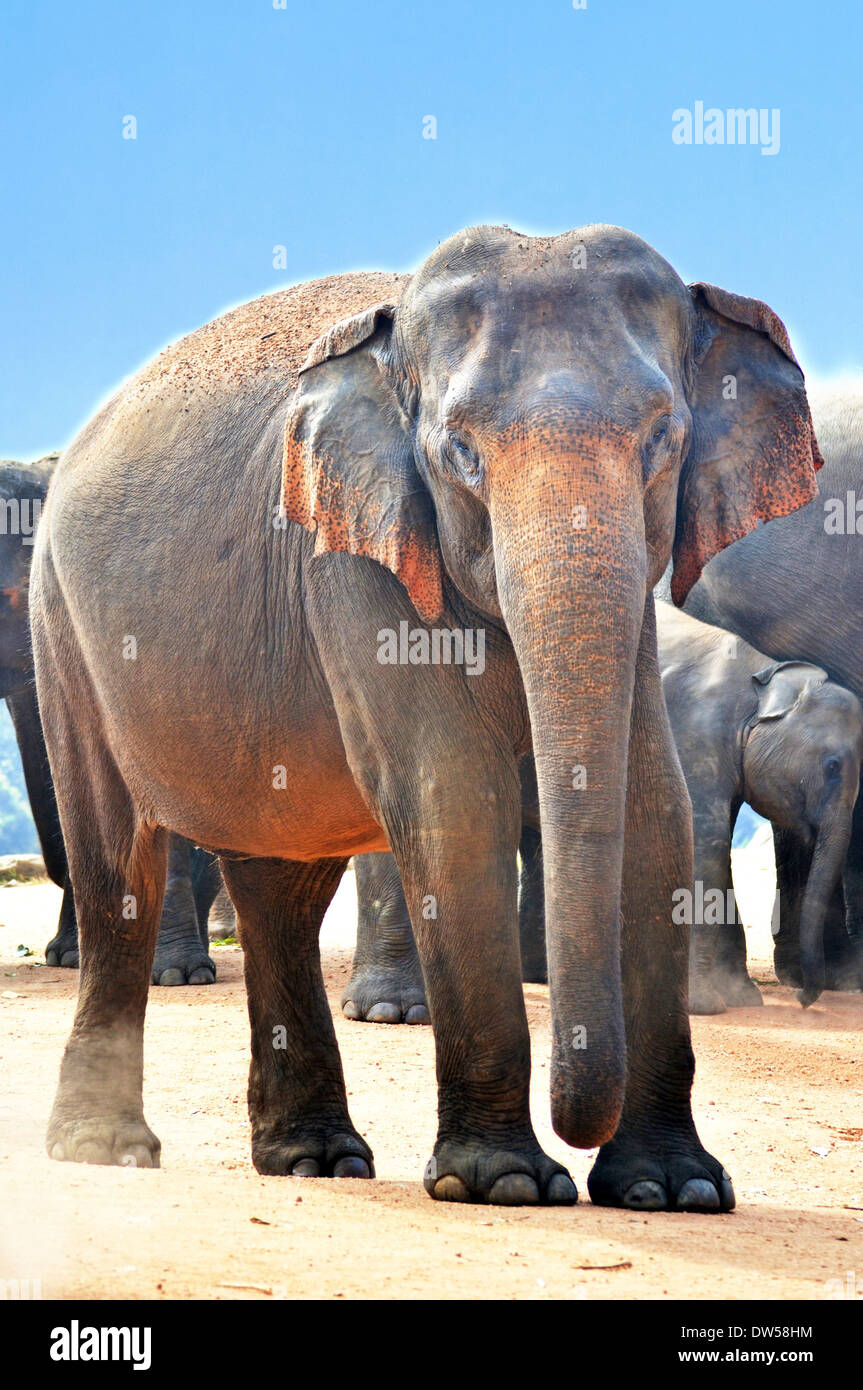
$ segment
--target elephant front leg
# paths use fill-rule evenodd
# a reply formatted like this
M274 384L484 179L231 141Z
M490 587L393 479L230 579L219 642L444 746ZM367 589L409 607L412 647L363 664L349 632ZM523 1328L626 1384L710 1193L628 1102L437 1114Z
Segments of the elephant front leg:
M379 811L397 860L421 958L435 1037L437 1066L439 1131L425 1175L426 1190L437 1200L505 1204L573 1204L577 1199L576 1188L565 1169L543 1152L533 1130L529 1110L530 1042L521 984L517 920L516 846L521 813L514 765L503 772L499 785L484 785L475 772L470 785L440 773L425 779L419 769ZM488 766L491 759L478 751L475 767Z
M398 869L393 856L387 853L370 853L356 857L354 863L358 904L357 939L351 979L342 996L342 1008L348 1019L389 1024L426 1024L430 1022L421 967Z
M652 598L642 634L631 728L622 911L622 968L627 1044L627 1074L624 1107L614 1139L603 1145L587 1182L594 1203L648 1210L667 1209L712 1212L734 1207L733 1186L721 1163L705 1150L699 1139L691 1112L691 1088L694 1066L687 1009L688 925L675 909L681 890L690 891L693 881L691 824L688 795L672 740L658 678Z

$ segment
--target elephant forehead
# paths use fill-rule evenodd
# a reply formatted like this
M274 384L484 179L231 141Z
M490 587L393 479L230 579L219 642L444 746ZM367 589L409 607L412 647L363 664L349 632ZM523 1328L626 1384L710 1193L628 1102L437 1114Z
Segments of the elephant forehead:
M358 313L383 300L398 303L410 277L404 275L370 272L332 276L294 286L240 305L165 349L129 383L127 390L136 395L167 385L199 391L232 389L250 384L266 372L277 372L292 390L312 342L329 330L335 322Z

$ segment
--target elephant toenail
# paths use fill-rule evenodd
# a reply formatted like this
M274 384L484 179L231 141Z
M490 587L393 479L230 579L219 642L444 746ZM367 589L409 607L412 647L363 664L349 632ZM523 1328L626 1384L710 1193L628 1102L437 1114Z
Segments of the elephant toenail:
M298 1161L294 1166L292 1170L292 1175L300 1177L316 1177L320 1176L320 1165L314 1158L305 1158Z
M366 1179L371 1177L371 1171L368 1163L358 1155L347 1155L338 1160L333 1169L333 1175L337 1178L353 1178Z
M431 1021L428 1008L423 1004L415 1004L408 1009L405 1015L405 1023L411 1025L429 1025Z
M208 985L214 983L216 978L215 969L202 966L194 971L189 977L188 983L191 985Z
M497 1179L489 1192L488 1201L492 1204L511 1205L538 1204L540 1198L537 1183L529 1175L521 1173L509 1173Z
M366 1016L366 1020L373 1023L396 1024L401 1022L401 1010L398 1005L386 1002L380 1002L372 1006Z
M348 1000L343 1003L342 1008L344 1016L350 1020L361 1020L361 1012L357 1004L352 1000Z
M557 1173L551 1179L547 1188L547 1199L550 1204L571 1205L576 1204L578 1200L578 1192L575 1184L567 1174Z
M459 1202L469 1202L471 1198L468 1189L461 1179L455 1175L451 1174L441 1178L435 1183L432 1194L436 1200L441 1200Z
M734 1209L736 1204L736 1198L732 1182L729 1176L726 1173L721 1180L721 1198L723 1210L730 1211Z
M667 1194L660 1183L650 1180L642 1180L631 1185L624 1197L624 1205L631 1208L646 1210L665 1210L668 1204Z
M678 1210L701 1211L715 1211L720 1209L720 1197L716 1187L710 1180L702 1178L688 1180L681 1188L677 1195L676 1206Z
M158 982L159 986L179 986L185 984L185 979L182 971L177 968L171 968L162 972L159 977Z

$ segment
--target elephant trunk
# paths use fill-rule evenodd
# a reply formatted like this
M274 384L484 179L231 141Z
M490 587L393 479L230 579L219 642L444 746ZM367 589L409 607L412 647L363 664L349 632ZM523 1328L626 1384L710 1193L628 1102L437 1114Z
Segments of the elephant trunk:
M609 1140L617 1128L624 1095L626 1065L620 965L620 907L630 718L637 650L645 602L646 568L642 512L625 494L592 498L578 491L574 482L605 472L569 455L552 468L546 452L542 467L530 468L523 454L517 484L490 505L500 603L524 681L531 724L542 828L548 961L553 1037L551 1092L552 1122L557 1133L571 1145L588 1148Z
M802 904L800 927L800 951L802 987L798 992L798 999L805 1008L818 998L824 987L825 967L823 933L830 900L842 873L851 833L851 815L844 807L838 807L822 820L816 841Z

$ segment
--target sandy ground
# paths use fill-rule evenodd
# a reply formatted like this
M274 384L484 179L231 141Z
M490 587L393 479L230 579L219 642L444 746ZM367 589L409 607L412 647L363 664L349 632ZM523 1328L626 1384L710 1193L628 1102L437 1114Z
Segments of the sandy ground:
M148 1015L145 1090L146 1116L164 1144L160 1172L52 1164L42 1148L62 1047L73 1017L77 974L37 964L55 923L60 895L51 885L0 888L0 1162L2 1169L0 1280L39 1281L42 1297L261 1299L306 1297L812 1299L863 1296L863 1117L860 1096L863 995L828 994L806 1013L772 975L768 921L772 868L752 850L738 856L738 879L755 973L767 1006L693 1021L697 1066L694 1107L701 1137L734 1176L739 1206L732 1216L645 1215L592 1208L585 1194L592 1154L570 1150L551 1133L548 1115L549 1008L545 987L525 987L534 1056L533 1115L543 1146L569 1166L582 1194L576 1209L505 1209L432 1203L419 1181L436 1133L432 1031L344 1021L337 1001L348 975L355 920L354 876L347 873L324 927L325 968L354 1121L375 1150L377 1182L261 1178L251 1169L245 1097L248 1033L239 948L216 947L219 981L213 988L152 988ZM33 958L16 955L19 944L35 950Z

